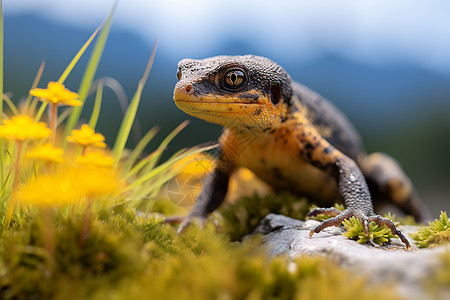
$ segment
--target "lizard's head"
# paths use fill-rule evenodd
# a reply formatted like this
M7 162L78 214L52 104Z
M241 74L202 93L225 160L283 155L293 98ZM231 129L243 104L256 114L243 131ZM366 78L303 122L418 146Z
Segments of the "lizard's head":
M175 87L174 94L174 100L178 108L189 114L207 121L229 127L243 126L255 129L264 129L274 126L285 119L292 94L291 81L289 75L278 65L269 59L251 55L244 56L218 56L200 60L184 59L178 63L178 82Z

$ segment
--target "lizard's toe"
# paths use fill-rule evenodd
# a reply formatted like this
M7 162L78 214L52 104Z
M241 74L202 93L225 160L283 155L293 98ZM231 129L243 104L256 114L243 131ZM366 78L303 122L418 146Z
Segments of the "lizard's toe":
M396 227L392 220L382 217L378 215L375 215L368 218L370 222L374 222L380 227L384 225L388 227L391 231L393 235L397 235L400 239L405 245L406 249L408 250L412 249L409 241L403 233L399 230Z
M312 217L315 217L319 215L324 215L332 217L334 217L340 214L342 211L335 208L315 208L307 213L306 215L306 219L308 219Z
M331 207L330 209L315 209L324 211L325 210L327 212L323 214L325 214L329 216L334 215L335 216L331 218L323 221L310 232L310 238L314 233L318 233L324 229L328 227L335 226L339 226L344 220L349 218L354 215L353 211L349 210L340 211L336 209L335 208L335 212ZM309 213L316 211L314 210ZM311 214L310 217L312 216Z

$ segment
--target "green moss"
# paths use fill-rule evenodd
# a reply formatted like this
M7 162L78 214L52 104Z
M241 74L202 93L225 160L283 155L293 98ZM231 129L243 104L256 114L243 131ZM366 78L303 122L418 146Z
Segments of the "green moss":
M376 243L382 245L390 242L390 239L396 237L396 235L393 235L391 231L388 227L384 225L380 227L375 222L371 222L369 226L369 235L367 236L365 235L363 226L359 219L355 218L356 217L352 217L342 222L347 231L343 235L351 239L357 240L357 242L363 244L371 240Z
M298 197L286 192L283 192L272 195L268 195L261 197L257 195L250 197L245 197L240 200L233 203L229 203L224 205L218 210L223 219L223 232L229 236L233 240L239 240L245 235L252 232L259 224L262 219L269 213L277 213L297 219L304 219L310 205L305 198L298 198Z
M441 244L450 242L450 221L448 217L446 212L441 211L440 218L432 222L429 222L429 226L424 227L419 229L416 233L410 235L416 242L417 246L422 248L432 247Z
M195 256L186 256L180 259L174 256L168 257L163 263L155 262L148 273L137 280L127 282L113 291L102 290L97 293L94 298L99 299L141 299L144 294L146 298L159 299L246 299L350 299L357 295L359 299L399 299L392 291L392 286L371 287L367 278L352 273L342 269L329 259L322 257L311 257L305 256L297 258L293 262L283 257L277 257L268 261L266 256L259 246L253 240L240 245L229 248L223 251Z
M29 222L16 222L13 229L3 233L0 242L0 298L5 299L207 299L329 299L331 294L335 300L356 293L360 299L397 299L386 286L374 288L368 285L368 280L340 268L330 259L323 257L300 257L292 261L284 257L268 258L259 238L247 239L242 242L231 242L226 235L218 234L212 223L203 229L193 226L189 227L183 235L177 235L174 228L163 224L160 217L138 218L133 210L121 206L112 211L100 207L94 211L87 233L81 243L84 222L82 213L63 214L56 212L51 221L52 226L48 227L49 221L41 211L29 211L26 215Z

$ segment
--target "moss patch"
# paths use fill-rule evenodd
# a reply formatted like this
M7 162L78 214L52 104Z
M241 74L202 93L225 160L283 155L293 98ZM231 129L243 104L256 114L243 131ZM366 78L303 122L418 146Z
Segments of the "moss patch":
M409 235L416 241L417 247L423 248L432 247L441 244L448 243L450 240L450 221L448 217L446 212L441 212L440 218L432 222L429 222L429 226L424 227L420 229L415 233Z
M267 214L272 213L282 214L297 219L304 219L306 214L309 210L310 205L305 198L299 198L287 192L283 192L273 195L267 195L262 197L257 195L250 197L245 197L238 201L233 203L228 203L224 205L218 210L223 219L223 231L233 240L239 240L245 235L254 231L261 221Z
M16 222L13 229L3 233L0 243L0 298L5 299L210 299L328 299L345 299L355 294L361 299L398 299L387 286L374 288L370 286L368 279L341 269L330 259L323 257L299 257L293 262L283 257L269 259L257 238L240 243L232 242L224 235L217 234L213 225L201 230L193 225L182 235L177 235L173 227L161 223L162 219L158 217L143 218L137 217L133 210L121 206L112 211L100 208L94 211L86 237L82 237L84 222L81 214L76 213L66 214L57 212L52 220L52 226L48 227L42 211L29 211L26 215L27 222Z
M371 222L369 226L369 235L367 236L365 235L363 226L359 219L352 217L342 222L347 231L343 233L343 236L356 240L358 243L363 244L371 240L376 243L382 245L390 242L390 239L396 237L396 235L393 235L391 231L388 227L384 225L380 227L375 222Z

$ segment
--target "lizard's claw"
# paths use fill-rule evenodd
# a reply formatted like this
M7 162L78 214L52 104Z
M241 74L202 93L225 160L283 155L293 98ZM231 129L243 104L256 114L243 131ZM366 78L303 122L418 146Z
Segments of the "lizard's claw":
M323 215L331 216L332 218L323 221L310 232L309 236L312 237L314 233L318 233L324 229L328 227L335 226L339 226L344 220L349 218L354 215L353 211L349 210L341 211L337 209L333 208L317 208L307 213L306 218L307 219L314 216ZM363 223L365 226L364 222Z
M405 245L407 250L411 250L411 246L409 241L406 237L401 231L397 229L395 225L390 219L386 218L384 218L378 215L376 215L369 217L369 222L374 222L380 227L384 225L386 225L391 231L393 235L397 235L400 239Z
M363 212L350 209L347 209L343 211L340 211L334 208L318 208L311 211L306 215L306 219L311 217L316 216L321 214L333 217L322 222L317 226L311 230L309 236L312 237L314 233L318 233L324 229L328 227L335 226L339 226L344 220L348 219L353 216L359 219L363 226L364 233L367 237L369 235L370 227L370 222L375 222L379 227L385 225L391 230L392 234L397 235L404 244L407 250L411 249L410 243L403 233L399 231L391 220L382 217L378 215L367 216L367 214Z

